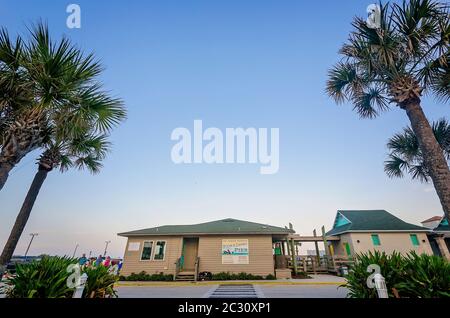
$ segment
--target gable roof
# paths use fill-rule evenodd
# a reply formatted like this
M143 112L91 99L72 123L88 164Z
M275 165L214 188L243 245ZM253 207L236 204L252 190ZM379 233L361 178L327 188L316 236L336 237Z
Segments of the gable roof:
M295 232L286 228L279 227L263 224L227 218L227 219L220 220L204 223L188 225L167 225L128 232L118 233L118 235L127 237L132 236L165 235L181 235L222 234L289 234Z
M442 217L440 216L434 216L430 218L421 222L422 223L426 223L430 222L441 221L442 219Z
M444 216L443 218L442 216L441 221L437 227L433 229L433 232L450 232L450 226L448 221Z
M428 232L430 230L423 227L407 223L388 212L384 210L338 210L336 216L333 229L326 233L327 236L337 235L349 232L406 232L410 231L419 232Z

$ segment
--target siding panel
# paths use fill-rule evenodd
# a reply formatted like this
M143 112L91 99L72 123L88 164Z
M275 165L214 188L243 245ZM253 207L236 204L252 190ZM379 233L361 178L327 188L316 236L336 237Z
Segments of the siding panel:
M391 233L375 232L372 234L378 234L379 236L381 245L377 246L374 246L370 234L362 233L351 233L351 239L355 248L355 252L359 253L371 250L383 251L389 254L395 251L404 255L414 250L418 254L424 253L429 255L433 254L427 237L425 233L416 233L412 232L408 233ZM416 234L419 241L419 246L414 246L411 241L410 234ZM356 243L358 239L360 242Z
M350 245L352 254L359 253L366 253L369 251L376 251L385 252L389 255L395 251L404 255L414 250L418 254L424 253L429 255L433 255L426 233L416 233L412 232L400 233L384 232L362 233L354 232L341 235L340 237L340 241L331 241L336 255L345 256L346 254L343 244L347 241ZM374 246L372 241L371 234L378 234L381 245L378 246ZM414 246L411 241L410 234L416 234L419 241L419 246Z
M274 274L274 265L272 247L272 235L208 235L199 237L198 255L200 258L200 266L199 271L208 271L214 273L223 272L238 273L243 272L265 276L269 274ZM130 237L127 242L121 274L125 276L143 271L152 274L162 272L168 274L175 274L175 263L181 255L183 238L180 236L167 236L155 237L150 236L146 237ZM248 239L249 243L249 264L241 264L237 265L229 264L222 264L222 239ZM155 242L159 240L166 241L165 259L162 261L140 261L144 241L151 241ZM128 251L128 245L135 242L140 242L140 251Z
M181 254L182 242L182 238L175 236L163 236L161 237L138 237L140 238L132 237L128 238L124 258L123 266L121 270L121 275L127 276L133 273L137 273L144 271L149 274L153 274L162 272L166 274L175 274L175 263ZM142 261L140 260L144 241L153 241L155 247L156 241L166 241L165 260L150 260ZM128 247L129 243L133 243L138 241L140 244L140 251L128 251Z
M263 275L274 274L274 265L272 247L272 237L269 235L237 236L233 236L202 236L199 240L199 250L198 255L200 258L200 271L206 271L214 273L223 272L237 273L242 272L250 273L256 275ZM222 239L248 239L249 243L249 264L222 264Z

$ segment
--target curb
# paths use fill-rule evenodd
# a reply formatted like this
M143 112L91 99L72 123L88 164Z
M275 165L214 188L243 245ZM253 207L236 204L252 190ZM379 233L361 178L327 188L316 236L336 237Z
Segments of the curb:
M196 282L147 282L144 281L140 282L119 282L114 285L116 287L175 287L186 286L195 287L208 286L222 284L232 285L235 284L242 284L242 281L237 282L235 281L218 281ZM245 283L247 283L255 285L278 286L282 285L287 286L303 285L307 286L322 285L333 285L338 286L343 284L345 282L297 282L281 281L269 282L249 281Z

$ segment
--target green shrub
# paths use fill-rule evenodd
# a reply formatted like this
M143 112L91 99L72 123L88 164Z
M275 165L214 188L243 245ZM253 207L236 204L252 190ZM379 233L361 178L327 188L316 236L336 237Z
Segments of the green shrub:
M266 279L263 276L250 274L243 272L235 274L234 273L226 272L220 272L212 275L212 280L262 280Z
M383 252L381 253L377 251L373 252L371 251L365 254L356 254L354 260L354 264L350 266L349 274L346 277L346 283L342 286L348 289L347 297L354 298L377 298L376 290L367 287L367 279L371 273L367 271L368 266L374 264L380 266L380 274L385 278L388 289L389 295L392 296L392 288L398 283L402 282L402 274L405 263L400 254L394 252L390 255Z
M264 278L267 280L276 280L276 277L274 275L270 274L269 274Z
M140 273L136 274L137 273L132 273L128 276L120 276L120 280L123 281L173 281L173 277L174 278L172 274L166 274L162 273L154 274L151 275L146 273L145 271L141 271Z
M75 288L71 288L67 286L67 280L73 272L67 272L67 268L73 264L77 264L78 260L66 257L55 257L45 256L40 260L25 264L18 264L16 270L16 275L7 282L7 298L72 298ZM83 297L115 297L116 293L113 288L114 284L117 280L116 276L108 272L107 268L103 266L89 267L81 269L81 274L87 273L88 279L83 293Z
M398 283L395 287L399 292L400 296L428 298L450 297L450 263L444 259L438 256L418 255L416 253L412 253L407 256L405 268L405 275L406 279L402 282Z
M307 272L302 271L298 271L296 275L295 276L292 272L292 278L299 279L308 279L313 278L306 273Z
M65 257L51 257L45 256L39 261L35 261L25 264L17 264L16 271L16 275L7 282L8 286L7 295L8 298L68 298L72 297L74 289L68 287L66 281L70 274L66 270L68 266L77 262L77 260Z
M114 275L109 272L108 268L101 266L95 267L87 267L82 270L88 275L88 279L85 288L83 292L83 298L103 298L107 297L111 298L113 297L117 297L117 293L114 289L114 285L117 281L118 277Z
M394 297L393 289L396 289L401 297L449 297L450 283L450 263L440 257L427 255L424 254L419 256L413 252L405 256L395 253L389 255L383 252L374 251L363 254L359 254L355 256L355 263L351 266L345 283L340 287L346 287L348 291L347 297L354 298L377 298L377 293L375 288L369 288L367 285L367 278L373 273L367 272L368 265L375 264L380 266L380 273L385 279L389 297Z

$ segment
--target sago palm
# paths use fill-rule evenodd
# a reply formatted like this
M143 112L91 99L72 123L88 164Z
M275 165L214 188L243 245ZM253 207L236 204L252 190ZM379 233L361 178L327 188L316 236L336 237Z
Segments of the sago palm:
M30 31L30 38L25 40L18 36L15 41L11 40L7 31L3 29L0 35L0 178L0 190L4 185L10 172L19 161L30 152L41 147L47 143L48 131L59 125L70 127L71 131L66 131L67 135L75 133L88 127L93 127L100 132L107 132L124 118L126 114L121 100L112 97L102 89L97 77L102 71L101 65L95 60L93 54L85 55L65 37L56 42L51 39L46 25L40 23Z
M381 9L380 25L376 28L370 28L362 18L355 18L352 24L353 28L348 40L341 49L342 60L330 70L327 85L327 93L339 103L349 101L354 105L354 109L362 118L372 118L389 109L392 104L405 111L410 121L412 130L417 138L418 144L423 157L423 161L432 180L446 216L450 218L450 173L444 153L435 138L431 127L422 109L421 99L424 94L434 95L441 102L448 103L450 96L450 55L449 51L450 35L449 8L446 4L428 0L411 0L402 4L380 5Z
M388 158L385 162L385 171L389 177L403 177L405 173L410 174L412 178L425 182L430 181L430 175L427 167L424 163L424 159L417 139L414 133L410 127L407 127L400 133L394 135L389 141L387 145L390 152ZM447 161L450 160L450 124L446 119L442 119L432 124L432 129L435 137L440 146L443 150Z

